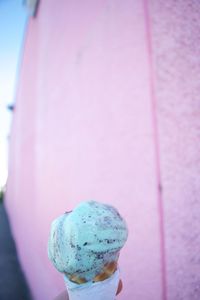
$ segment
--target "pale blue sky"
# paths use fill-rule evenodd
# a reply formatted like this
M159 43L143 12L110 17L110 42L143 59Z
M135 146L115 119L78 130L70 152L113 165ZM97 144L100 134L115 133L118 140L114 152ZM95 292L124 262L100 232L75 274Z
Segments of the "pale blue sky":
M0 0L0 189L5 182L7 174L7 159L8 143L8 139L10 128L10 124L12 120L12 115L13 113L7 110L7 105L15 102L15 93L17 85L17 79L19 72L22 50L21 52L24 39L24 35L28 18L26 10L22 4L22 0Z

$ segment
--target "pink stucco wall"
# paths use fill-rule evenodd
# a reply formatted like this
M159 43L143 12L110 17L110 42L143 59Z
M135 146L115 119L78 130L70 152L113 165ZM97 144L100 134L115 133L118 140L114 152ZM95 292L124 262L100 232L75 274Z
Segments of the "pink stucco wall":
M192 104L189 95L181 102L184 96L180 66L187 68L187 64L183 61L171 67L173 52L170 48L171 44L183 57L192 55L191 47L184 51L178 47L178 42L171 41L169 32L168 48L164 37L172 17L168 5L161 1L118 1L97 0L75 1L63 1L43 0L40 4L39 11L36 19L31 19L29 23L20 75L13 121L10 148L10 164L6 200L6 204L21 261L35 300L52 299L64 288L62 277L51 265L47 257L47 241L51 221L65 211L69 210L81 200L94 199L115 205L126 219L130 230L129 239L121 254L120 262L124 288L123 292L117 299L160 300L199 299L188 297L193 286L187 281L187 297L181 298L181 274L179 270L182 262L188 266L189 250L182 252L182 259L177 255L184 246L184 241L174 237L188 220L192 223L192 217L182 207L182 199L191 212L198 184L193 182L188 174L183 174L181 167L184 160L184 171L188 171L184 158L189 156L197 139L190 139L191 146L186 149L184 141L190 134L186 130L180 137L180 144L176 139L179 129L179 117L185 129L192 120L196 111L191 109ZM196 163L199 152L196 149L192 160L194 175L198 173ZM176 15L180 9L177 3L174 14L175 25L181 26ZM192 275L192 267L180 269ZM184 221L179 221L179 210L185 217ZM192 89L192 79L185 94ZM196 115L195 128L199 128L199 122ZM178 288L173 285L174 279L179 284ZM184 20L184 11L179 18ZM166 76L171 69L171 78ZM181 159L178 153L186 154ZM179 93L179 84L183 91ZM163 73L168 80L162 78ZM170 110L174 117L170 118ZM198 108L198 98L195 103ZM184 193L181 187L185 187Z
M196 1L151 0L150 11L152 27L153 58L155 69L157 108L159 135L162 194L164 206L165 224L165 230L167 294L167 299L174 299L193 300L200 299L200 253L199 249L200 241L200 220L199 216L200 208L200 185L199 181L200 169L200 54L200 25L199 21L200 9L200 3Z

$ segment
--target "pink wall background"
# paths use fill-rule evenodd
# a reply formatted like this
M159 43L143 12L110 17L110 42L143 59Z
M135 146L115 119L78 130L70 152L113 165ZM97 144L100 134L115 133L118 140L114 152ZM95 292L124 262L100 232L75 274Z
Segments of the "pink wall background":
M168 299L200 299L200 253L199 249L200 241L200 220L199 216L200 206L199 198L200 192L199 176L200 172L200 61L200 25L199 21L200 5L199 1L172 1L152 0L149 8L152 22L152 35L153 55L156 83L157 112L158 118L162 190L162 194L164 206L167 286L167 293Z
M20 259L35 300L52 299L64 288L62 277L52 266L47 257L47 242L51 220L68 210L82 200L94 199L115 205L126 219L130 230L129 239L121 254L120 262L124 289L118 299L160 300L197 299L200 294L198 284L199 280L198 263L200 256L196 243L199 239L198 203L199 137L199 74L200 62L197 55L199 47L193 42L200 37L196 27L198 16L197 3L190 1L160 1L107 0L65 1L42 0L40 4L39 11L36 19L30 19L24 51L13 121L10 148L10 163L6 199L6 203Z

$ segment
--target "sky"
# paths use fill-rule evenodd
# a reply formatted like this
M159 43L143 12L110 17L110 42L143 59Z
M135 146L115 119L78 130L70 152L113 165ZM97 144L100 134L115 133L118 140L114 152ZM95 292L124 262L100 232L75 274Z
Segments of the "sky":
M15 103L15 97L17 85L17 81L20 69L20 64L26 27L28 18L27 12L22 4L23 0L0 0L0 189L5 185L7 176L8 155L9 147L9 141L10 127L11 125L13 112L12 112L7 109L7 105Z

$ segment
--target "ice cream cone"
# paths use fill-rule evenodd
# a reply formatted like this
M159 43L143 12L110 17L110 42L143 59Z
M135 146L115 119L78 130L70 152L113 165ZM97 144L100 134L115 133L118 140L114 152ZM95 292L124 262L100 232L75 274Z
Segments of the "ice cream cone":
M104 287L109 290L110 286L115 286L114 282L119 282L119 271L115 272L118 268L118 260L120 251L126 241L128 234L126 223L115 208L111 206L93 201L88 201L82 203L71 212L63 215L55 220L52 224L48 248L48 254L50 259L58 271L64 273L67 286L71 287L70 282L79 285L87 286L92 284L96 286L100 282L105 282ZM110 276L113 281L111 285L106 283Z

